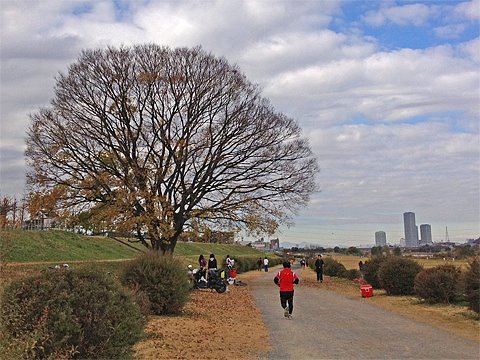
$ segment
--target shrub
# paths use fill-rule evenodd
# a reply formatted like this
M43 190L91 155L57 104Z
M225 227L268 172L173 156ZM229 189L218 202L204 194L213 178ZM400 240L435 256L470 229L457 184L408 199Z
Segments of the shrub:
M13 282L3 291L0 316L3 340L2 358L50 359L57 358L125 358L131 354L131 346L140 339L144 324L144 318L129 296L117 287L112 278L89 270L58 270Z
M378 277L381 287L386 291L388 295L409 295L414 293L414 286L415 276L423 270L422 266L415 261L411 259L399 257L387 257L387 260L383 262L378 271Z
M147 294L150 305L150 312L157 315L170 314L178 314L189 299L190 287L186 270L183 264L172 256L162 256L154 251L150 251L134 260L126 266L122 275L122 283L135 290Z
M378 272L381 265L388 259L383 256L373 256L370 260L366 261L363 268L364 278L366 282L370 284L374 288L382 288L378 277Z
M469 264L469 268L465 275L465 292L470 308L478 313L480 312L480 260L477 258Z
M237 269L237 273L241 273L257 269L257 262L259 258L260 257L253 257L241 256L243 257L239 257L235 258L235 268ZM282 258L275 256L271 256L273 257L267 257L269 261L269 268L277 265L283 262ZM262 270L263 268L263 263L264 257L262 257Z
M344 265L333 258L328 257L324 259L324 263L323 274L329 276L335 277L339 277L343 275L346 271L346 269Z
M416 277L414 283L415 293L429 303L449 303L455 301L461 295L461 273L459 269L452 265L443 265L421 271Z
M361 274L359 270L355 269L348 269L350 270L345 270L340 276L350 280L353 280L361 277Z
M242 257L238 257L235 261L235 266L237 270L238 273L246 272L251 270L256 269L256 262L259 258ZM263 265L263 258L262 260L262 267Z

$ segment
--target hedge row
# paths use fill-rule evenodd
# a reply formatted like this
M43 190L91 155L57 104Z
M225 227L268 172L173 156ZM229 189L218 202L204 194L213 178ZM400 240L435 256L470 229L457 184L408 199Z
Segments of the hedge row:
M457 267L450 265L441 265L433 268L423 269L417 262L412 259L394 256L380 257L373 258L365 263L364 272L364 279L368 282L375 288L381 288L385 289L388 295L408 295L415 294L429 303L457 303L463 301L467 301L469 305L470 309L480 313L480 262L478 258L471 262L467 271L463 272Z
M249 272L247 271L257 270L258 265L258 260L262 260L261 267L263 270L263 263L264 257L261 258L257 257L251 257L241 256L243 257L234 258L235 262L235 268L238 273ZM283 259L277 256L267 256L269 263L269 267L272 267L282 263ZM223 260L223 264L226 262Z

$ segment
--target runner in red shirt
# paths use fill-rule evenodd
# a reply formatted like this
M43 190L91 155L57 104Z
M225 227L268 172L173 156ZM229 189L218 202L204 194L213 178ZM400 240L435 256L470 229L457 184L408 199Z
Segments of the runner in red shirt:
M278 272L274 279L275 284L280 287L280 297L281 305L284 310L284 316L288 318L292 318L293 306L294 288L294 284L298 284L299 280L296 274L290 269L291 265L287 260L283 264L284 269ZM288 303L288 309L287 306L287 301Z

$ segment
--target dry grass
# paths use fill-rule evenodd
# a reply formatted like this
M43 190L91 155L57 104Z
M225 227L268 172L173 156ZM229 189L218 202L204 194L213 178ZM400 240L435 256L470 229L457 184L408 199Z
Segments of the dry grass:
M255 359L263 357L270 349L268 332L255 305L247 287L229 286L229 292L222 294L209 290L195 291L182 316L175 317L157 316L151 318L146 328L147 338L135 346L135 357L140 359Z
M325 277L323 284L318 284L315 273L309 269L304 269L301 274L304 286L321 287L361 301L367 301L374 305L441 329L464 338L480 342L480 324L478 315L465 306L440 304L436 305L430 305L426 304L417 298L412 296L387 296L383 290L374 290L374 296L370 298L361 298L359 286L348 280L339 278Z
M415 258L411 257L416 261L425 268L429 268L437 266L446 264L453 265L457 266L465 270L468 266L468 260L452 260L452 258L446 258L445 261L443 259L439 259ZM355 256L339 254L332 253L334 254L327 254L324 256L330 256L336 260L340 262L348 269L358 269L358 265L359 261L365 262L369 260L369 257L361 256Z

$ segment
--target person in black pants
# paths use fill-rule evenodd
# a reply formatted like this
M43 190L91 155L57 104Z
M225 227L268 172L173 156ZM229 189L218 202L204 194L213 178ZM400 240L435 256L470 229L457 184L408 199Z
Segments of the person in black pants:
M324 262L321 255L319 254L315 262L315 268L317 275L317 281L323 282L323 270Z

